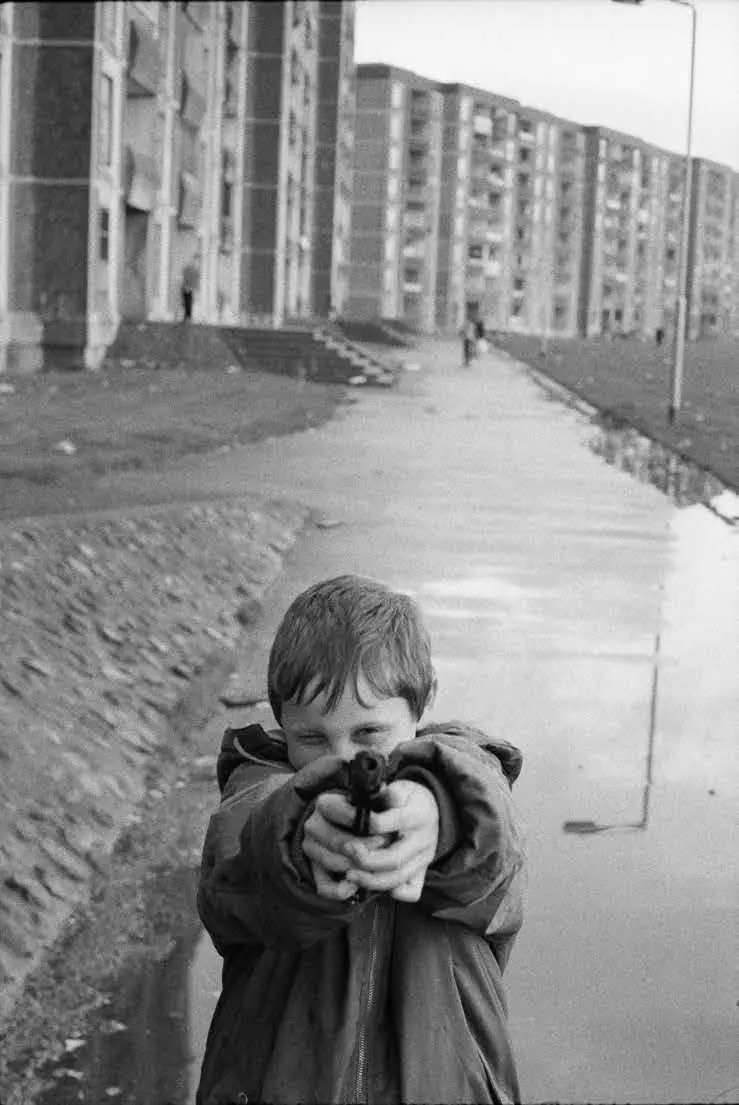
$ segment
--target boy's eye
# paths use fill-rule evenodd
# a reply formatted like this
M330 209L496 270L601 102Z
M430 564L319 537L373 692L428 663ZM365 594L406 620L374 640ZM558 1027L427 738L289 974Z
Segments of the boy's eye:
M357 739L367 741L377 737L378 733L377 729L371 727L367 727L356 731L355 735Z
M321 743L324 739L322 734L316 733L308 733L300 735L299 739L302 743L313 744Z

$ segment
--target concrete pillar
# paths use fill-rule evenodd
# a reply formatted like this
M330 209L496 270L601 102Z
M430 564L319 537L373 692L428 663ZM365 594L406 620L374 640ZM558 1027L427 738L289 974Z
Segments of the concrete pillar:
M88 318L88 259L90 212L90 170L93 139L92 114L95 48L95 3L24 3L14 5L12 35L11 111L13 126L10 144L7 189L7 367L12 371L31 371L44 367L84 367Z

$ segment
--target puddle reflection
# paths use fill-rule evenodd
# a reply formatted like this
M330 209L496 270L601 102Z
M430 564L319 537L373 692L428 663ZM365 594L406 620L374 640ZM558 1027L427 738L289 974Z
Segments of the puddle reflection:
M651 790L653 781L654 745L657 717L657 709L659 689L660 633L655 636L648 731L641 804L641 816L637 822L623 822L603 823L590 820L566 820L562 827L565 833L577 835L589 835L613 830L624 831L646 831L648 825Z
M644 483L650 483L677 505L683 507L699 503L707 505L724 491L724 485L710 473L693 463L683 460L665 446L646 437L614 415L602 414L593 423L595 431L589 442L591 450L611 465Z

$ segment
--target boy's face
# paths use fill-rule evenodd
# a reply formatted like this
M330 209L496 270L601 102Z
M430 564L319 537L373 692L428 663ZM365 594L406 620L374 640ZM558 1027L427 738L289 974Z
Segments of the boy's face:
M335 755L348 762L360 750L372 750L388 756L398 744L415 739L417 723L406 700L400 697L378 698L360 675L358 691L365 707L359 702L351 685L347 685L333 710L326 712L327 692L322 692L314 699L301 705L287 702L282 706L281 726L286 736L288 755L291 765L297 770L323 755Z

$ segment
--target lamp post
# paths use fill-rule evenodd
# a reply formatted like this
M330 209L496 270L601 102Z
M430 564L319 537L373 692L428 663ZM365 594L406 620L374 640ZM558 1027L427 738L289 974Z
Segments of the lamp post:
M684 192L678 285L676 331L671 379L671 390L668 420L671 425L675 422L682 404L682 388L684 372L684 359L687 324L687 292L690 215L692 199L692 176L691 159L697 14L692 0L666 0L687 8L691 11L691 55L686 147L686 179ZM614 0L612 2L638 5L644 0Z

